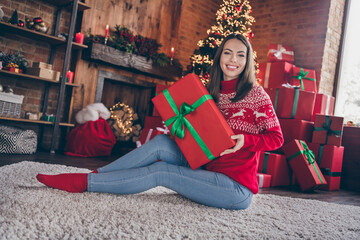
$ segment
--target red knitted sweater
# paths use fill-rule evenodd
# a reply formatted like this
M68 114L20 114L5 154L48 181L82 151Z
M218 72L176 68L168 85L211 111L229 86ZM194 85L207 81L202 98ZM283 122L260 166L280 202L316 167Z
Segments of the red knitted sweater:
M230 99L235 96L235 88L236 78L235 80L225 81L221 81L221 89L218 103L217 104L235 134L244 134L245 138L245 142L243 147L235 153L227 154L212 161L206 165L206 169L210 171L219 172L224 174L246 187L255 194L258 193L259 188L256 176L258 166L260 151L269 151L277 149L281 147L283 143L283 137L279 122L276 115L269 97L262 87L258 86L254 86L250 91L245 98L233 104Z

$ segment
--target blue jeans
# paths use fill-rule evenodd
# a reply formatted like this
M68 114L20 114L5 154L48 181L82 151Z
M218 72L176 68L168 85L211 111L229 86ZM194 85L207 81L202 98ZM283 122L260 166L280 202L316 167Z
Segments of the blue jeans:
M133 194L142 192L158 186L162 186L170 189L195 202L208 206L229 209L246 209L250 204L252 199L253 193L245 187L223 174L209 171L200 168L193 170L190 168L184 156L174 140L165 135L159 135L139 148L132 151L109 164L99 169L97 174L88 174L88 191L95 192L102 192L118 194Z

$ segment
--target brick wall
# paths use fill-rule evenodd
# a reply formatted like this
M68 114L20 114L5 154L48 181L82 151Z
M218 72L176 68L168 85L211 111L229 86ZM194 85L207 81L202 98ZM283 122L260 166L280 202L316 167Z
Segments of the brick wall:
M295 56L295 65L302 67L316 70L317 74L317 83L320 92L332 95L337 58L341 33L341 29L345 0L295 0L291 1L283 0L259 0L250 2L253 9L253 15L256 20L253 26L253 30L255 34L253 41L254 48L257 53L259 62L266 62L267 45L270 43L276 43L294 46Z
M321 92L332 94L334 89L334 84L336 75L336 71L338 62L338 57L341 38L342 33L343 15L344 17L345 0L332 0L330 6L329 13L329 17L325 41L324 52L322 64L321 79L319 88Z
M197 43L200 39L207 37L206 31L215 24L216 17L216 13L223 1L221 0L199 0L195 1L189 0L183 0L179 30L178 49L175 50L175 58L179 59L180 62L184 68L190 63L189 59L192 54L194 50L198 48Z

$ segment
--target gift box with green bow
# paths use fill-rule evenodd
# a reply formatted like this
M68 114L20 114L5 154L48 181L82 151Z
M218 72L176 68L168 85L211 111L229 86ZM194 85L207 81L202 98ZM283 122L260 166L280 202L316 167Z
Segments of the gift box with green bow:
M215 159L225 150L234 146L235 142L231 137L234 133L219 110L214 101L198 77L193 74L189 74L184 77L155 97L152 100L160 115L170 130L172 136L175 140L188 162L191 168L195 169Z
M326 185L321 186L321 189L327 190L331 191L340 189L340 183L342 168L344 149L341 145L340 147L332 145L326 145L314 143L308 143L308 147L312 150L315 155L316 161L320 168L327 182Z
M281 88L269 89L265 89L269 96L272 102L278 118L284 118L311 121L314 108L315 100L315 92L303 91L299 87L288 84L283 84Z
M315 154L310 150L305 142L301 140L294 140L283 146L286 158L289 162L290 166L293 171L302 191L307 191L315 189L322 185L327 184L327 183L315 159Z
M342 117L336 116L322 115L316 114L315 116L314 125L314 129L313 133L312 142L315 143L330 145L341 146L342 137L343 131L343 126L344 118Z
M291 79L290 80L290 84L293 85L300 87L301 90L313 92L317 92L316 79L316 74L315 70L306 69L294 66L293 66Z

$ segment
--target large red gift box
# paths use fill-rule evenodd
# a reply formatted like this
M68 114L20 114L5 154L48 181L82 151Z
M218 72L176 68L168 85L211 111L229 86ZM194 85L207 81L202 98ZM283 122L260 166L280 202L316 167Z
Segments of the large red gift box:
M344 147L340 146L340 147L332 145L325 145L314 143L308 143L308 147L312 150L315 156L317 162L328 184L321 186L321 189L330 190L330 191L335 190L340 190L340 182L342 167L343 157L344 151Z
M271 186L286 186L290 184L290 170L288 164L284 155L276 154L275 153L261 152L260 155L259 163L258 168L258 173L262 173L271 175Z
M299 86L301 90L309 91L313 92L317 92L316 81L316 75L315 70L311 70L293 66L292 76L290 82L290 84L295 86Z
M265 89L269 96L272 102L278 118L283 118L304 120L311 121L314 107L315 99L315 93L301 90L297 87L294 87L286 83L283 87L274 89Z
M289 82L292 75L292 71L293 65L289 63L285 62L280 62L272 63L268 62L266 63L260 63L259 66L259 72L257 76L260 80L260 84L265 88L276 88L281 86L281 85Z
M287 159L294 173L302 191L306 191L315 189L322 185L327 183L322 173L315 160L314 153L309 149L307 145L304 141L296 139L283 146L284 151Z
M155 91L155 96L157 95L167 88L168 88L168 86L159 84L156 84ZM152 116L160 116L160 115L157 109L156 110L156 106L155 108L154 106Z
M189 74L152 99L166 125L168 126L178 145L188 162L191 168L195 169L205 164L219 156L221 152L234 146L235 142L231 137L234 133L228 124L203 84L197 76L193 74Z
M333 115L334 113L335 98L331 96L324 94L316 94L314 109L313 113L313 117L312 121L314 121L315 117L316 114L329 115Z
M309 121L294 119L288 119L280 118L279 120L283 135L284 139L284 144L286 144L294 139L304 140L306 142L311 142L313 131L314 123Z
M267 174L257 173L257 179L259 188L266 188L270 187L271 179L271 175Z
M294 51L292 46L277 44L269 44L268 46L267 57L267 61L270 62L287 62L294 63Z
M343 131L343 125L344 119L343 117L333 116L315 114L314 126L314 130L313 133L312 142L315 143L330 145L341 146L342 135Z

